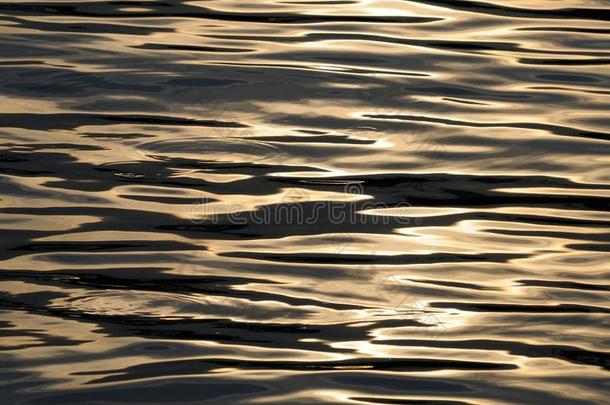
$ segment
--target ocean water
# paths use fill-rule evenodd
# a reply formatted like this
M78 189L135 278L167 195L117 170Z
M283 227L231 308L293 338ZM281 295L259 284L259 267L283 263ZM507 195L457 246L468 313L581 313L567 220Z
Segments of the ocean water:
M610 3L603 0L357 0L335 1L274 0L146 1L10 1L0 2L0 397L2 404L289 404L293 403L471 405L608 404L610 396L610 118Z

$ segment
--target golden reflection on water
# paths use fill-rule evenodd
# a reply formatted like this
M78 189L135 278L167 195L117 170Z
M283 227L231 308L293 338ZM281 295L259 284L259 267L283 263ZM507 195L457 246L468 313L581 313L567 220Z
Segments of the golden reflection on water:
M600 0L524 1L390 1L299 2L218 0L201 2L1 2L0 127L1 330L3 403L319 403L540 404L545 403L602 404L607 402L608 340L608 199L610 191L608 97L608 3Z

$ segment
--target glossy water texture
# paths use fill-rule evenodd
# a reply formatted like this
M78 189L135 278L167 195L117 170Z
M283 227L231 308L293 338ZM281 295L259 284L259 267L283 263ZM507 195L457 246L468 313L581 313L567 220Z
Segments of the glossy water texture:
M603 0L367 0L333 1L278 0L146 1L0 1L0 368L1 404L219 403L281 404L302 403L365 404L607 404L610 397L610 209L610 4Z

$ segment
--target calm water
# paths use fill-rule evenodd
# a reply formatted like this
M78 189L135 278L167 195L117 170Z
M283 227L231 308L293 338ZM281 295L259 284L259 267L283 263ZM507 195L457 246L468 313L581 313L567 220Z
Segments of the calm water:
M0 399L3 404L218 403L284 404L299 403L368 404L607 404L610 396L610 232L610 4L603 0L514 0L192 1L10 1L0 2L0 266Z

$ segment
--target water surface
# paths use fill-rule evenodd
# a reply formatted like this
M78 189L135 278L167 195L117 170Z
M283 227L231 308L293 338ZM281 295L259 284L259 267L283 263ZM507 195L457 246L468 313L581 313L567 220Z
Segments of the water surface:
M610 190L610 7L602 0L508 0L192 1L10 1L0 2L0 361L0 399L7 404L219 403L286 404L291 403L477 405L538 404L606 404L609 396Z

